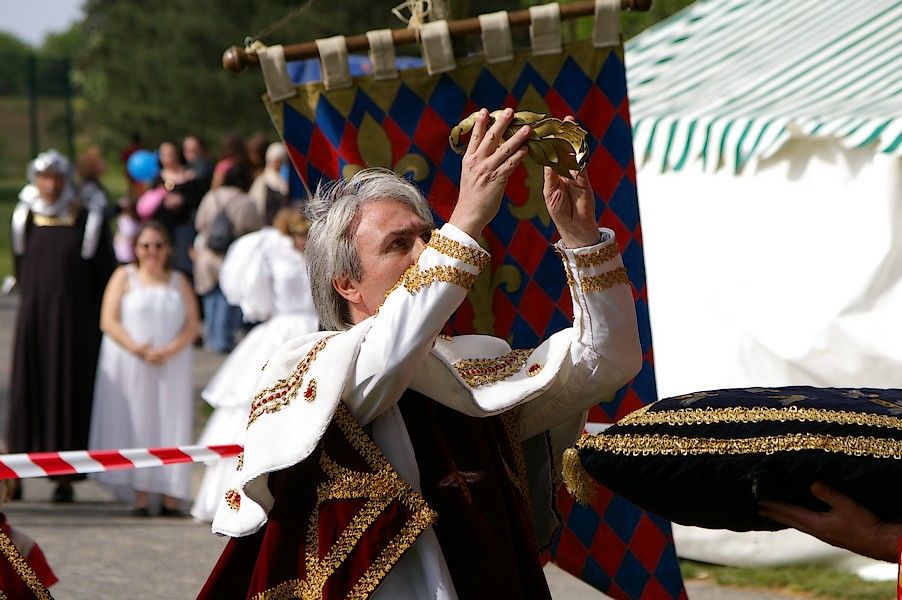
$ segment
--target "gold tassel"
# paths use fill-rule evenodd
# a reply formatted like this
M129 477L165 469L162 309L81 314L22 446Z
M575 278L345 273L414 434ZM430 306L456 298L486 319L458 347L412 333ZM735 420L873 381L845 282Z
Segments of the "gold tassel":
M596 498L596 484L594 480L585 470L581 464L578 451L574 448L569 448L563 453L562 468L564 481L569 492L576 500L582 504L587 505L591 504Z

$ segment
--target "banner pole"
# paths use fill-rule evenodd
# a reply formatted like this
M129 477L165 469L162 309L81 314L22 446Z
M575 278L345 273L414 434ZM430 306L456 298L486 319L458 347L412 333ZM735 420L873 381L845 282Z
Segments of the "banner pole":
M238 46L232 46L223 52L222 63L224 69L236 73L242 72L249 67L259 67L259 61L256 54ZM566 20L593 15L595 11L595 0L582 1L560 5L561 20ZM449 21L448 25L452 39L481 32L478 17ZM309 42L284 46L285 59L289 61L318 57L317 47L314 42ZM411 28L393 29L392 36L395 47L417 43L417 30ZM362 52L369 49L368 38L364 35L346 36L347 52ZM527 9L508 12L511 27L523 27L531 24L530 14ZM652 4L652 0L621 0L621 10L647 11Z

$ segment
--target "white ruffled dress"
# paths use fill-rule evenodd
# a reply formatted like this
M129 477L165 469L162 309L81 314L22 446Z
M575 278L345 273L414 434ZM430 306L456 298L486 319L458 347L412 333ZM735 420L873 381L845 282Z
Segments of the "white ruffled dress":
M305 259L294 247L291 239L269 226L258 231L242 236L231 245L226 255L220 275L219 284L230 304L239 305L247 321L265 321L251 330L231 353L203 391L201 397L214 409L198 441L201 445L243 444L248 415L262 370L272 353L287 340L318 330L318 321L313 304ZM216 509L228 486L237 464L235 457L209 463L191 511L196 520L212 521Z

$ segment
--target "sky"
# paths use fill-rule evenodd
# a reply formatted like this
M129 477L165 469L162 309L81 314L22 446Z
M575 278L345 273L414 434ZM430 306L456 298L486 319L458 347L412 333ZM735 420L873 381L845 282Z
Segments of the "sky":
M81 17L81 9L85 0L0 0L0 30L10 32L26 42L36 47L41 45L46 34L52 32L59 32L68 29L69 25Z

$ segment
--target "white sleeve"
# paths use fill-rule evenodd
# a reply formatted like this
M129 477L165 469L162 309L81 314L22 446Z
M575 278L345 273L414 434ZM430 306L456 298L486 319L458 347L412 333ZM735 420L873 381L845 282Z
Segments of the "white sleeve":
M265 248L266 240L271 231L262 230L241 236L230 245L223 261L219 276L219 286L229 303L240 307L245 320L251 322L267 321L273 314L273 295L271 270L268 263Z
M573 304L573 326L553 335L533 352L538 356L554 355L567 348L558 368L545 390L519 408L520 438L525 439L571 420L582 418L587 410L598 403L610 401L616 392L639 372L643 363L634 301L629 280L612 230L601 229L602 241L594 246L569 250L559 243L556 248L563 260Z
M489 254L465 233L450 224L445 224L441 229L433 232L429 242L416 263L407 270L380 307L360 348L353 379L345 393L345 404L363 427L396 402L408 386L417 368L430 351L443 326L462 302L476 277L489 260Z

